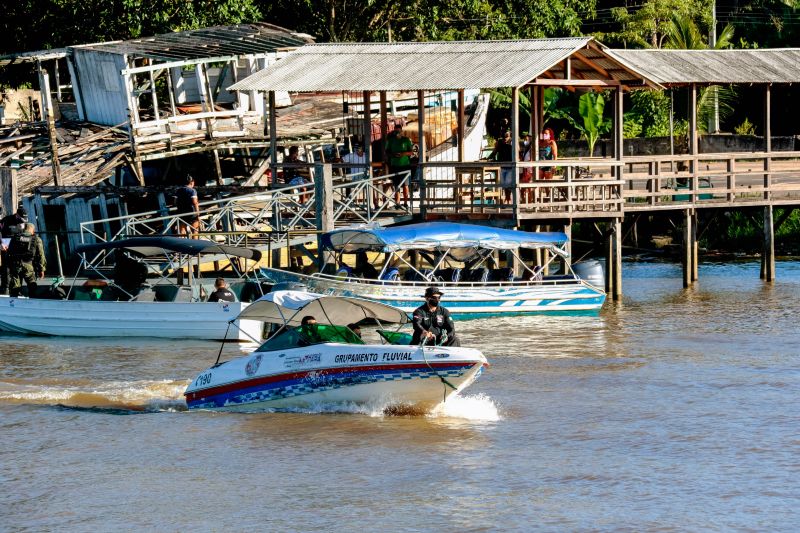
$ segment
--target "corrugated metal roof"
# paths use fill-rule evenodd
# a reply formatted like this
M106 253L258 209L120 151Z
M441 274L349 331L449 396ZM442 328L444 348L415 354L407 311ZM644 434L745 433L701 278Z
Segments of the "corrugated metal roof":
M284 28L266 23L252 23L226 26L218 26L186 31L163 34L150 37L105 43L98 43L76 46L82 49L94 50L118 54L125 54L137 57L145 57L164 61L185 60L264 53L282 49L295 48L313 42L313 38L305 34L293 32Z
M62 58L66 56L67 49L63 48L45 50L24 52L8 54L0 56L0 66L6 66L12 64L28 62L43 61Z
M229 90L250 90L311 92L320 91L477 89L503 87L519 87L527 83L591 42L592 38L559 38L505 41L430 42L412 43L351 43L306 45L288 54L285 58L231 86Z
M777 83L800 83L800 48L738 50L607 50L608 54L634 70L663 85L695 83L702 84Z

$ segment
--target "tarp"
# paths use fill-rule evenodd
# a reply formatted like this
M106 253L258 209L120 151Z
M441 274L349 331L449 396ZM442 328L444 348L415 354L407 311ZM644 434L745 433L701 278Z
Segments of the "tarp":
M156 237L137 237L93 244L80 244L75 249L77 253L94 253L107 250L121 249L147 257L163 255L169 252L174 252L191 255L208 254L223 254L227 256L240 257L256 261L260 260L262 255L259 250L217 244L208 240L168 236L160 236Z
M445 222L428 222L397 227L383 228L360 227L354 228L345 228L327 233L323 236L323 246L328 249L349 253L365 250L388 252L413 249L481 248L486 249L509 250L524 248L532 249L541 248L559 249L569 240L564 232L528 232L476 225Z
M311 315L322 325L345 325L365 319L374 319L384 323L404 324L409 321L407 315L401 310L385 304L359 298L339 296L329 296L313 293L297 291L274 291L263 296L243 310L237 318L294 326L300 325L304 316Z

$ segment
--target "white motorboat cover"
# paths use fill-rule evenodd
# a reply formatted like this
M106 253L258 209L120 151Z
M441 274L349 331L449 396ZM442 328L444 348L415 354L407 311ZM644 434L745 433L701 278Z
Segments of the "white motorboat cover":
M407 314L400 309L378 302L354 297L334 296L298 291L285 290L270 292L254 302L241 312L237 318L291 326L301 325L303 316L312 315L320 325L339 325L357 322L364 319L372 319L381 323L404 324L409 321Z

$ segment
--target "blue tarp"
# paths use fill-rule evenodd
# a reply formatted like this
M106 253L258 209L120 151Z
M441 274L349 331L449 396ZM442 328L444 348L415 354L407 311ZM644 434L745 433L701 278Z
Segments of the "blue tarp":
M373 228L367 227L345 228L327 233L323 236L323 244L325 248L347 253L365 250L389 252L412 249L450 248L477 248L507 250L521 248L543 248L558 249L568 242L568 236L562 232L528 232L476 225L445 222L429 222L389 228Z

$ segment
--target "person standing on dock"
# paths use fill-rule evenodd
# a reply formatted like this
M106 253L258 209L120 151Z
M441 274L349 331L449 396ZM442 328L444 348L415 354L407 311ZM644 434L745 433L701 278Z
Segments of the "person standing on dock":
M13 297L19 296L23 282L27 284L29 298L33 296L37 285L36 281L44 277L46 262L42 241L35 233L35 225L26 222L23 233L18 234L13 237L9 246L7 256L9 260L9 294Z
M197 238L200 226L200 213L198 197L195 185L194 179L191 175L187 175L185 179L185 185L179 189L176 194L176 205L178 213L181 216L178 222L178 228L179 234L191 238Z
M443 293L436 287L428 287L424 296L426 303L419 307L413 312L412 323L414 331L411 344L418 345L424 340L429 344L458 347L460 343L455 333L454 323L448 310L439 304Z
M512 163L513 148L511 132L506 130L501 138L496 141L494 148L488 158L490 161L494 161L502 163ZM514 170L512 166L501 166L500 177L500 185L503 190L504 199L506 203L511 203L513 195L514 179Z
M0 221L0 230L3 241L0 254L0 294L6 294L8 290L9 276L9 264L10 260L8 257L7 250L11 240L14 236L24 231L24 226L27 221L27 212L25 208L20 205L16 212L4 217Z
M411 158L414 154L412 141L405 135L402 124L396 123L394 132L387 137L387 142L386 149L391 177L394 193L395 202L399 207L400 199L400 189L404 179L406 179L406 172L411 172ZM408 178L402 186L404 204L408 205L409 199L409 189L410 173Z

